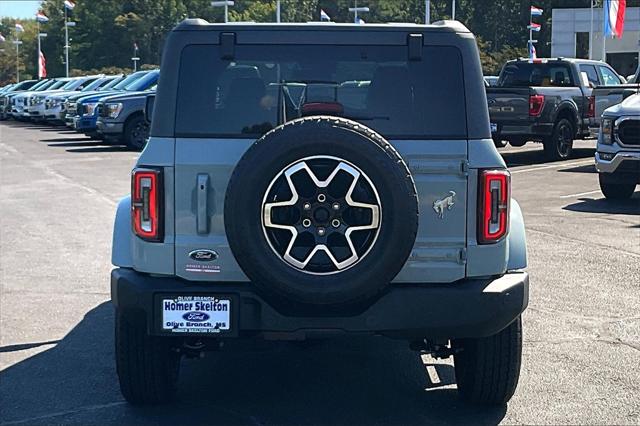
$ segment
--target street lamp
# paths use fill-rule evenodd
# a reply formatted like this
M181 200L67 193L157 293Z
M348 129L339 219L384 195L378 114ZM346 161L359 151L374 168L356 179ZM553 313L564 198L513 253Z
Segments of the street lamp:
M357 4L357 0L355 3L355 7L351 7L349 8L349 12L354 12L354 21L355 23L359 23L358 14L360 12L368 12L371 10L367 7L358 7Z
M224 0L222 1L213 1L211 2L211 6L216 7L224 7L224 18L226 24L228 21L228 7L230 6L234 6L234 1L230 0Z
M20 40L16 38L17 39L12 42L16 45L16 82L18 83L20 82L19 67L19 47L23 42Z

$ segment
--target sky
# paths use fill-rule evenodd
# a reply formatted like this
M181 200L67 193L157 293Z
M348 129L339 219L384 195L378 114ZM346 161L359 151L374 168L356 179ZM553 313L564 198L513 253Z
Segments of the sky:
M39 7L41 0L0 0L0 17L4 17L19 18L23 19L28 18L33 18Z

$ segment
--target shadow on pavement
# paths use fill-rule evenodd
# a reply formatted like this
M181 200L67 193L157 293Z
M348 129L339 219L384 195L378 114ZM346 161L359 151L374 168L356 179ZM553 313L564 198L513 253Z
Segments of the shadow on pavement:
M580 198L578 202L563 207L563 210L575 211L576 212L599 213L619 214L626 215L632 215L636 216L640 215L640 192L637 191L632 198L628 200L609 200L605 198L592 199L590 198Z
M499 150L500 153L509 167L538 164L547 163L552 163L545 156L540 144L540 150L507 151ZM573 154L571 160L575 160L590 157L594 157L595 153L595 149L587 148L578 148L573 150Z
M41 139L38 141L42 142L49 143L49 146L62 146L65 144L59 144L56 142L75 142L79 143L94 142L92 143L100 142L84 137L79 137L73 138L69 137L67 138L59 138Z
M591 164L573 167L562 169L558 169L559 172L583 173L597 173L597 171L595 167L595 161L594 159L594 164Z
M69 139L69 142L53 143L48 143L47 146L52 147L97 147L105 145L101 141L86 139L77 139L76 142L70 142L73 140Z
M220 352L210 353L203 360L183 360L178 402L162 407L135 408L125 403L119 391L113 358L113 308L108 301L91 310L56 346L13 365L0 372L0 423L8 425L18 423L41 424L222 424L412 424L497 424L505 416L506 406L488 409L461 403L453 386L440 387L432 385L418 355L410 351L406 343L382 338L355 338L323 342L307 350L291 344L262 342L235 342ZM435 368L443 386L453 382L453 367L447 364L436 364Z
M135 152L137 151L126 146L116 145L106 145L103 143L98 142L93 146L89 147L71 148L66 149L67 152L74 153L89 153L112 152Z

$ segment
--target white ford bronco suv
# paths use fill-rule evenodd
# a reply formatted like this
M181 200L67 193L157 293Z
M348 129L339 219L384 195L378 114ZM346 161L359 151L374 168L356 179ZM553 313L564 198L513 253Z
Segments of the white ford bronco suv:
M156 97L147 100L146 114L151 121L150 138L133 171L131 195L120 202L115 219L111 282L112 299L116 312L116 363L122 394L133 404L163 403L174 397L181 358L217 349L225 339L301 340L339 335L368 334L406 340L412 349L440 357L454 357L457 388L464 399L483 404L504 404L514 393L519 377L522 346L521 315L529 302L525 236L521 211L510 195L510 176L492 141L479 55L474 36L459 22L441 22L430 25L270 24L213 24L192 18L179 24L167 38Z

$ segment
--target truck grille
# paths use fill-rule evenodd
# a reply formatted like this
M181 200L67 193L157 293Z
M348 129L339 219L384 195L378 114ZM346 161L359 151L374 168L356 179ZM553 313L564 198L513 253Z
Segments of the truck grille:
M625 145L640 145L640 120L626 120L621 122L618 128L618 137L621 143Z

